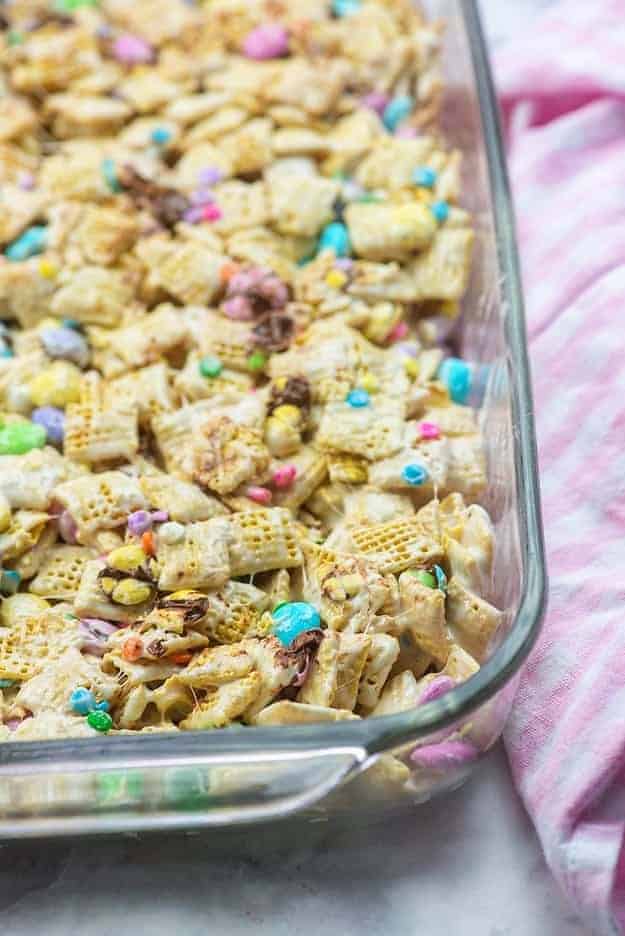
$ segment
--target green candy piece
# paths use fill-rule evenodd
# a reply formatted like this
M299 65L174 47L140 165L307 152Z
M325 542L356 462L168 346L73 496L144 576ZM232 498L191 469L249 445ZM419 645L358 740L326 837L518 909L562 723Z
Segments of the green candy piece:
M0 425L0 455L24 454L35 448L41 448L46 444L47 433L43 426L30 422L16 422Z
M420 583L429 588L433 589L437 589L437 581L435 576L428 572L421 570L413 570L411 573Z
M111 717L108 713L101 710L92 710L87 716L87 722L91 727L100 732L108 732L113 725L113 721Z
M142 773L135 771L120 773L104 773L97 776L97 800L99 805L118 804L141 799L143 792L143 778Z
M21 45L24 41L24 35L16 30L11 30L7 35L7 41L9 46Z
M263 369L267 362L267 357L261 352L258 351L254 352L248 357L247 362L249 369L253 371L259 371Z
M199 372L204 377L211 378L215 378L219 376L223 370L223 366L221 362L218 358L209 355L202 358L199 363Z

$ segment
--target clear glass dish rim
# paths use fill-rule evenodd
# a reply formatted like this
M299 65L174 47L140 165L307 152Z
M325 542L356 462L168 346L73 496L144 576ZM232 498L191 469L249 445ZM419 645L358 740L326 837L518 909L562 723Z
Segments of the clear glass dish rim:
M545 563L531 384L519 260L515 236L514 218L495 91L476 0L459 0L474 70L487 163L505 319L511 399L512 425L522 564L524 575L518 611L506 639L476 675L441 698L413 710L394 715L355 721L272 728L226 729L215 732L164 733L151 735L6 743L0 746L0 775L16 772L36 773L61 770L92 771L101 768L177 765L270 756L358 749L371 755L414 741L450 725L486 702L518 672L537 638L546 605L547 580Z

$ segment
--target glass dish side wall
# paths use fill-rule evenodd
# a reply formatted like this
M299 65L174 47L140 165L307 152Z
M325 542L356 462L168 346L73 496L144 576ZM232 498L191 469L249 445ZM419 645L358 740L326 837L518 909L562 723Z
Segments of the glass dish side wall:
M409 713L358 722L279 729L228 729L220 732L105 739L4 744L0 749L0 831L5 837L40 836L236 824L269 819L297 812L301 816L378 815L424 800L463 781L500 734L516 688L518 670L537 633L543 608L545 583L533 433L520 289L509 200L484 52L474 0L426 0L427 13L447 19L444 116L446 136L464 155L464 205L473 213L477 231L475 269L458 336L458 350L471 361L488 367L481 419L487 441L490 484L485 502L495 521L497 547L490 599L506 612L506 624L500 645L478 675L446 696Z

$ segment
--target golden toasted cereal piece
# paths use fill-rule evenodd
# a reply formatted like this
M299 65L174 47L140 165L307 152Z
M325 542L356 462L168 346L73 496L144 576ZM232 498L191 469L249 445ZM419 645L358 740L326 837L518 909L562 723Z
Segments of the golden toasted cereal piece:
M389 679L371 715L376 716L389 715L415 708L419 703L422 691L413 673L408 669Z
M49 549L43 558L36 575L29 584L29 591L44 598L73 600L78 590L86 563L94 558L92 550L81 546L57 545Z
M486 601L470 591L459 581L452 577L449 582L446 607L447 623L456 642L476 659L481 662L484 658L492 640L503 622L503 613Z
M10 523L6 530L0 533L0 554L4 560L16 559L35 546L43 532L49 519L47 513L27 510L17 510L12 514Z
M64 650L59 656L47 658L44 664L38 672L23 682L16 697L16 704L23 706L34 714L48 710L55 710L67 713L71 711L69 701L74 688L82 687L92 690L98 701L106 701L113 704L119 693L119 686L115 678L102 672L98 662L93 658L81 654L78 648L72 646Z
M340 635L339 646L336 686L332 701L332 706L340 709L353 710L356 704L360 680L362 676L370 648L371 638L365 634L358 634L344 633Z
M102 529L112 529L125 523L129 514L134 511L149 508L149 504L137 480L119 471L107 471L97 475L85 475L58 485L55 491L55 498L68 510L77 526L79 539L83 539Z
M325 631L314 661L311 666L306 679L297 696L297 701L312 705L331 706L337 689L337 680L339 669L339 635L331 631Z
M401 448L404 428L403 414L400 407L383 403L360 407L354 407L343 401L328 403L324 410L315 443L322 451L332 453L348 453L373 461L391 456Z
M298 541L297 533L290 512L283 508L271 508L237 513L230 518L230 574L234 577L275 569L296 567L302 564L303 558Z
M366 710L371 710L376 706L391 669L399 653L399 643L396 637L386 634L376 633L371 635L369 648L358 691L357 702L358 706Z
M137 409L140 427L149 428L152 417L161 413L171 411L175 406L169 382L168 367L163 361L128 373L108 382L104 389L104 403L105 407L118 408L120 401L129 409Z
M216 416L209 419L203 424L194 440L191 454L192 478L201 485L220 494L229 494L242 484L263 475L269 466L270 457L260 430L252 427L238 425L227 416Z
M110 599L106 592L102 589L100 574L107 567L104 561L96 559L88 561L84 566L79 586L74 599L74 607L76 614L82 617L93 617L128 624L145 616L150 609L152 601L148 599L139 603L127 604L117 603Z
M77 619L62 606L62 611L50 609L33 616L18 617L12 625L2 630L0 637L0 678L24 681L37 674L48 662L59 658L70 648L79 646L81 641Z
M157 536L158 587L162 590L173 590L181 588L219 588L228 580L230 573L228 546L229 542L229 529L227 521L220 518L192 523L184 527L180 542L166 542L163 533Z
M261 676L256 672L251 672L247 675L208 692L203 700L198 703L190 714L180 723L180 727L185 730L197 730L224 727L242 716L256 697L261 684Z
M281 700L266 707L256 714L253 720L254 724L264 726L294 724L303 724L323 722L330 722L354 719L359 717L350 711L337 708L285 700Z
M375 563L382 572L400 572L411 567L426 567L440 560L443 554L442 545L438 539L434 539L427 533L417 517L354 528L349 531L355 551Z
M400 610L396 620L400 633L409 633L418 648L428 654L438 666L442 667L447 659L451 644L445 617L445 596L439 588L431 588L421 583L410 571L402 573L399 578Z
M226 514L226 508L214 497L205 493L195 484L158 472L158 473L140 476L139 483L142 491L151 506L158 510L166 512L171 520L185 524L209 519Z

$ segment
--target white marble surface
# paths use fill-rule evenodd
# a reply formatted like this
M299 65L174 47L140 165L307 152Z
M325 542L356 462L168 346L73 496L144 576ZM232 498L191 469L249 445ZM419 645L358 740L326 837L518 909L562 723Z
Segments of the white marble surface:
M294 848L264 848L260 829L238 844L238 858L223 857L223 840L214 834L191 838L154 836L139 840L95 841L78 845L23 844L0 847L0 924L3 936L69 936L135 936L140 933L237 936L253 932L259 936L316 936L320 934L387 936L580 936L585 932L566 907L545 866L536 837L511 786L503 753L497 750L464 789L416 811L414 815L373 828L337 834L324 823L311 827L309 839ZM482 0L490 38L499 40L517 29L550 0Z

